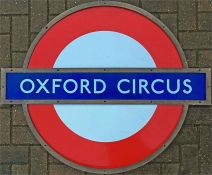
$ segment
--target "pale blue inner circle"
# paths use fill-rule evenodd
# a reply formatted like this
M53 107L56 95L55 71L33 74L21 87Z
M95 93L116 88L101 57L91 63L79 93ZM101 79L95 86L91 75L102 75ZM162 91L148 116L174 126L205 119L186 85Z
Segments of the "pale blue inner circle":
M75 133L82 137L93 141L104 142L112 142L124 139L129 137L136 133L146 125L153 115L156 109L157 105L90 105L76 104L74 105L54 105L56 112L64 124ZM65 47L58 57L54 65L54 68L117 68L155 68L156 66L153 59L146 49L142 45L132 38L126 35L120 33L108 31L99 31L90 33L89 33L78 38Z
M82 36L78 38L72 42L68 44L60 54L54 65L55 68L65 67L63 68L108 68L106 67L113 68L142 68L140 67L147 68L152 68L156 67L155 63L151 56L148 52L142 45L132 38L126 35L119 33L115 32L103 31L93 32Z

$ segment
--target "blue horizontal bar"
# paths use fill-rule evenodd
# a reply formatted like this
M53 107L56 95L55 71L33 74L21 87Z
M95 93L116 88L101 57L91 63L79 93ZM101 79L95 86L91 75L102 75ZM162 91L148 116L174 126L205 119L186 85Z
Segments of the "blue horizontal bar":
M166 72L168 73L155 72L147 73L135 72L101 73L88 72L84 73L79 72L69 73L40 73L34 72L30 73L10 72L6 72L6 100L104 100L170 100L206 100L206 73L184 73L178 72L174 73Z

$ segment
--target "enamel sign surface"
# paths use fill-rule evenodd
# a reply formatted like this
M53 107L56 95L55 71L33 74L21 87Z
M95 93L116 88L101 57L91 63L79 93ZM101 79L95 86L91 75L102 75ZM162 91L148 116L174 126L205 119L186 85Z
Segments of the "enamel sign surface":
M184 120L189 104L211 104L211 69L188 69L183 52L178 42L168 29L158 20L146 11L126 4L111 2L100 2L86 4L71 9L58 16L45 27L39 34L28 51L23 69L2 69L2 102L8 104L22 104L29 126L42 145L56 158L68 165L83 171L106 174L124 172L139 167L150 161L163 151L171 142L178 132Z

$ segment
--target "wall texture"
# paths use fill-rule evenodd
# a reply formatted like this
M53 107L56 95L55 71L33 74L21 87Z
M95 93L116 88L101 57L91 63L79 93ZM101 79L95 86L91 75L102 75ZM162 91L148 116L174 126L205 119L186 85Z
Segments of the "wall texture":
M137 169L123 174L128 175L146 175L169 174L167 175L178 174L182 175L191 174L212 174L212 106L191 106L181 131L171 145L157 158L143 167ZM164 22L171 30L179 40L184 50L190 67L212 67L212 0L122 0L122 2L126 2L140 7L150 12ZM73 169L59 162L46 152L35 139L28 127L25 121L21 106L11 105L0 106L0 175L47 175L84 175L90 173L84 173ZM30 44L43 26L56 16L67 9L82 3L92 1L90 0L0 0L0 67L22 67L23 61Z

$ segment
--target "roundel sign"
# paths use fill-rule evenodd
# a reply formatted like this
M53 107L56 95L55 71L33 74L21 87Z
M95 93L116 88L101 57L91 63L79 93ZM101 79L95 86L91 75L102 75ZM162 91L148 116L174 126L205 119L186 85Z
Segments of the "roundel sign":
M24 71L49 70L45 75L41 74L35 75L35 81L29 79L30 72L26 73L28 78L20 82L20 90L26 94L26 98L31 97L30 101L23 104L26 117L31 129L42 145L56 158L68 165L83 171L106 174L122 172L136 168L152 160L167 147L176 135L186 115L188 103L178 103L183 97L195 100L194 96L190 98L189 93L195 90L189 78L183 80L184 89L182 90L183 96L174 97L177 91L170 83L174 77L174 73L166 81L158 78L166 78L164 74L147 74L143 76L147 78L157 77L151 85L147 85L148 81L144 79L137 81L138 74L127 74L128 71L136 72L140 69L149 72L161 69L184 70L187 66L182 50L173 35L160 21L144 10L126 4L111 2L100 2L86 4L70 9L57 17L44 28L36 38L28 52L24 65ZM144 103L137 103L136 92L149 94L154 92L150 99ZM162 93L168 92L165 96L166 100L173 98L177 103L159 103ZM44 95L50 102L33 103L39 94ZM70 94L71 102L61 101L57 99L66 92ZM66 78L72 76L76 78L83 77L79 82L69 79L62 83L61 74ZM116 86L120 94L125 95L126 99L116 93L114 82L121 77ZM99 96L111 85L111 91L103 97ZM43 79L51 74L51 69L60 72L52 74L50 78ZM105 82L101 77L105 71L110 73L105 76ZM89 100L83 103L85 92ZM75 91L79 91L80 97L74 95ZM112 103L115 98L121 103ZM70 69L69 74L63 72ZM205 98L199 97L198 102ZM8 92L6 98L11 97ZM58 91L61 86L64 90ZM36 90L36 82L39 86ZM6 77L9 81L10 75ZM111 95L113 99L108 100ZM125 100L130 99L129 103Z
M30 120L34 129L43 141L48 145L49 149L55 155L68 164L78 167L83 167L91 169L104 170L127 169L149 161L157 152L161 152L167 141L169 142L176 130L183 120L187 107L180 105L159 105L151 104L147 105L117 104L54 104L42 105L32 104L24 107L28 114L28 120ZM115 5L96 5L79 8L81 7L66 12L60 16L54 20L47 30L45 30L34 45L24 65L28 68L182 68L186 65L181 51L172 40L169 35L158 22L149 14L136 8L134 11L132 7L123 7Z

